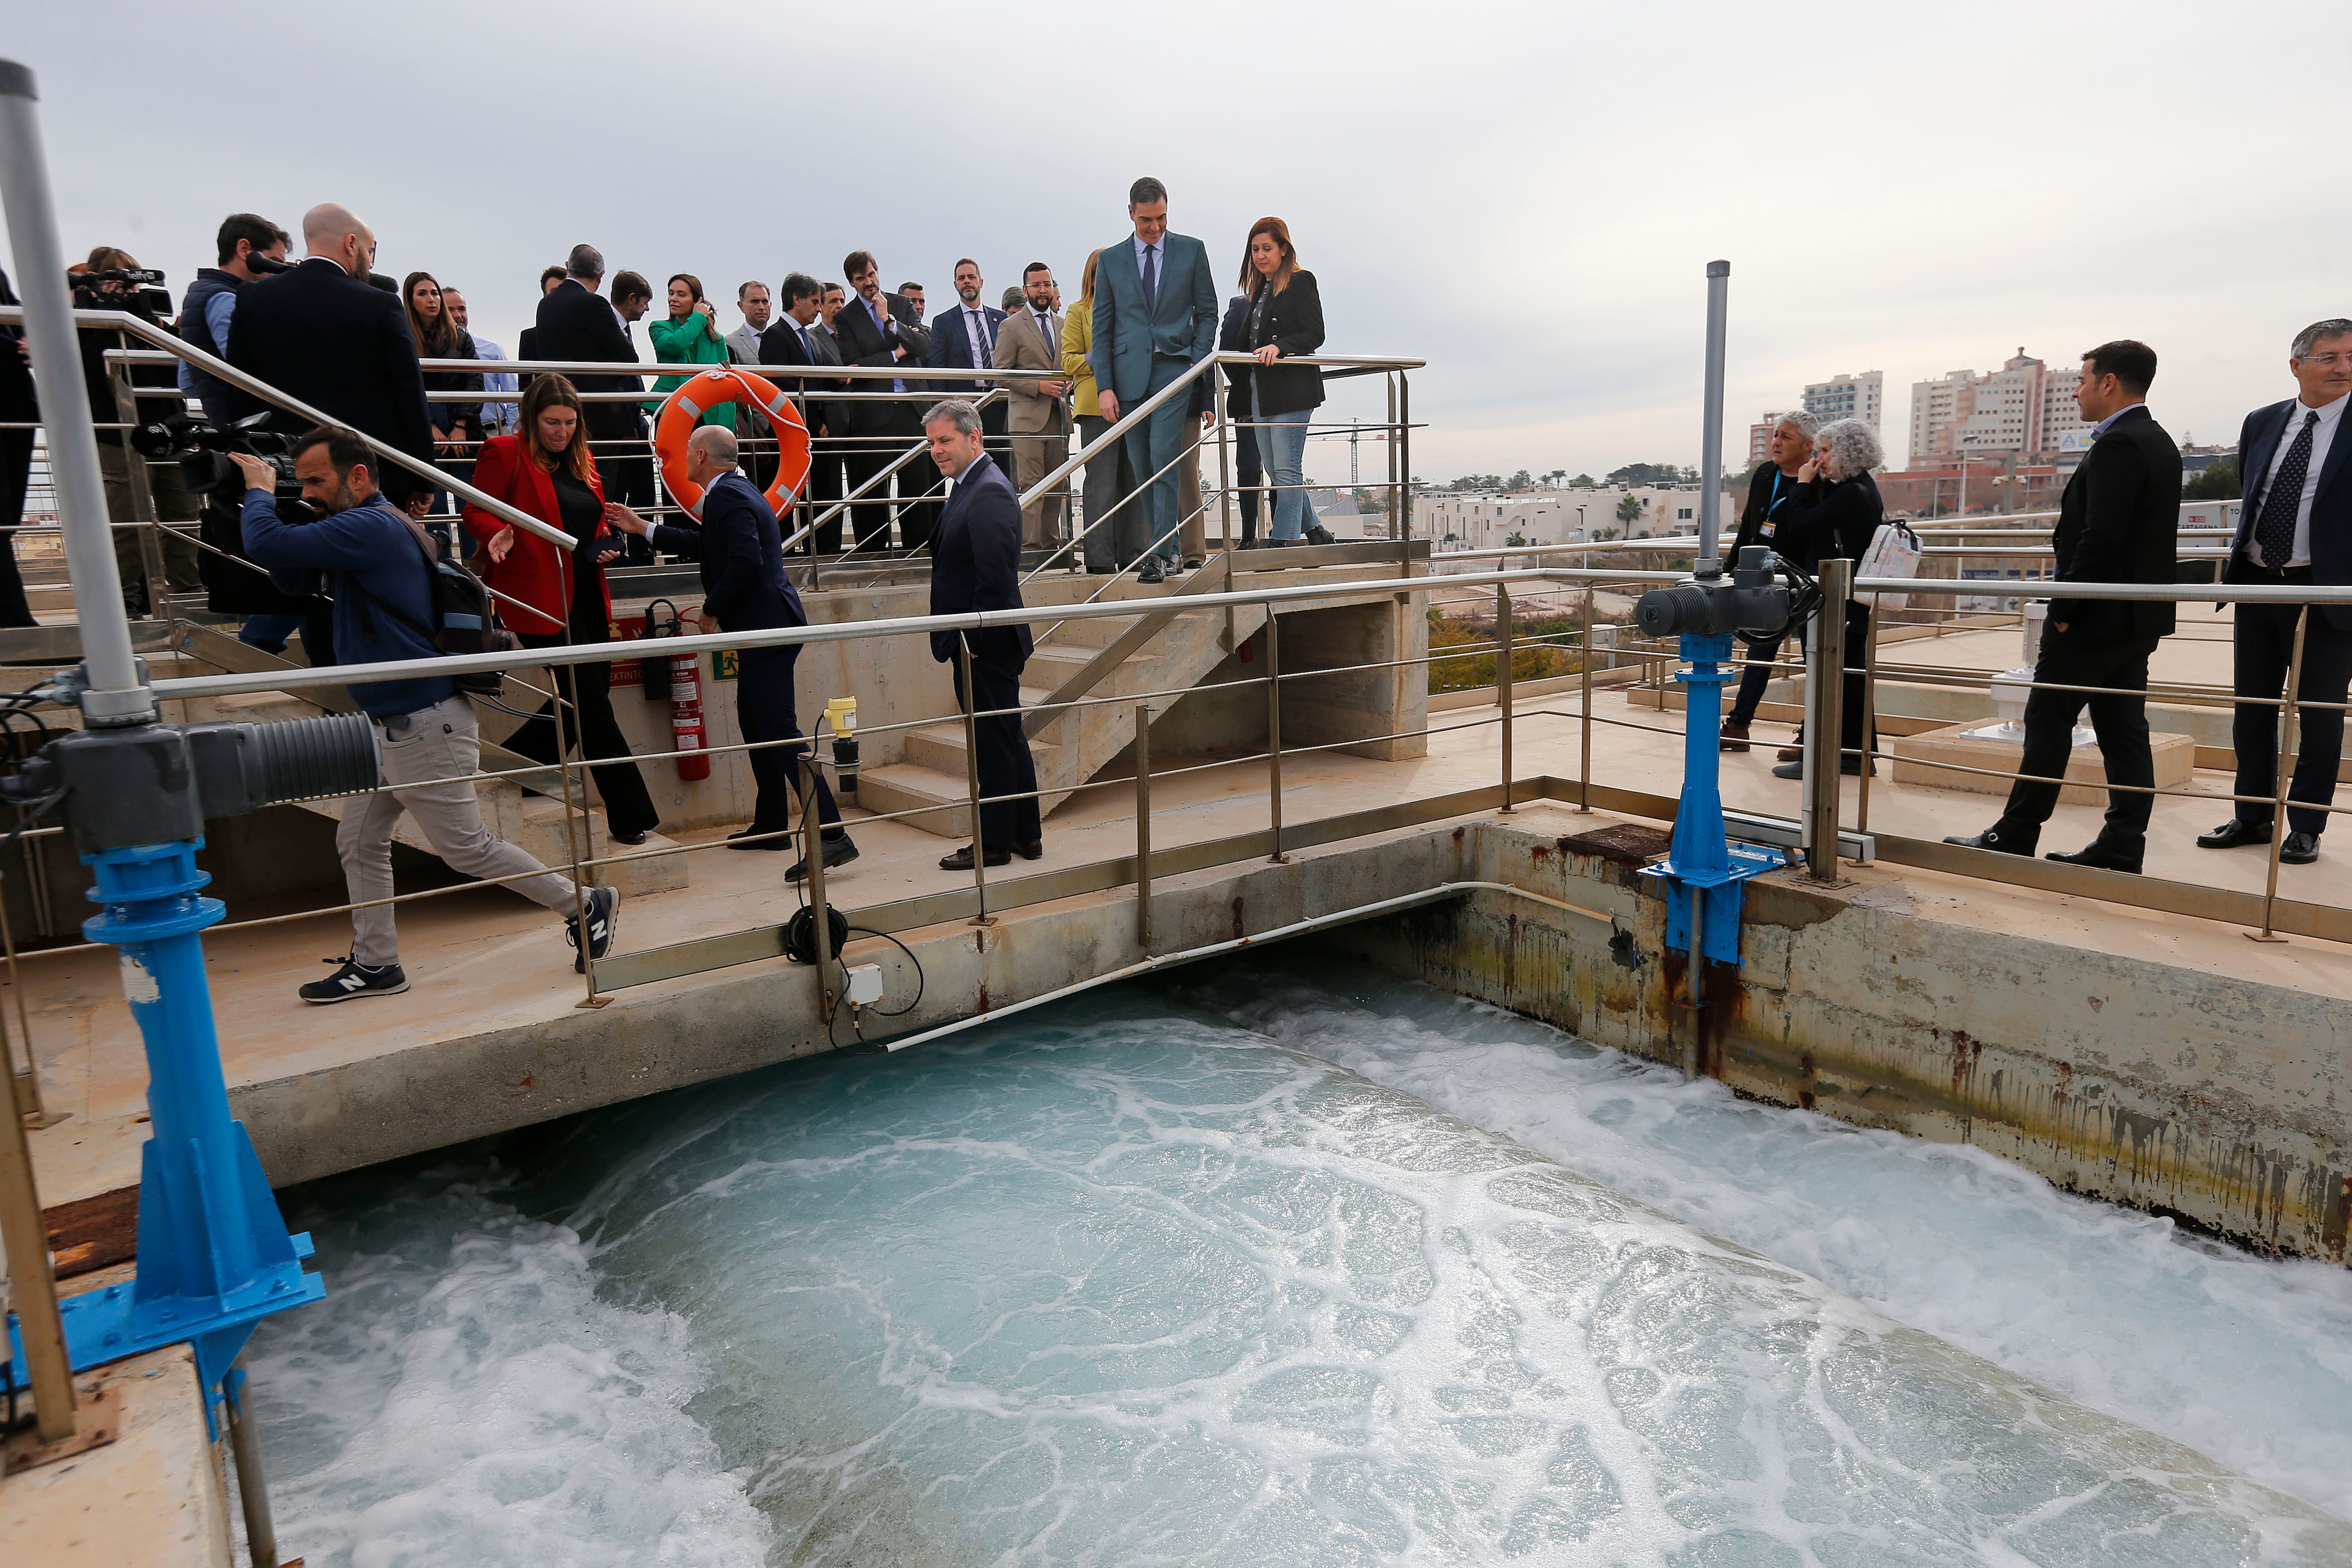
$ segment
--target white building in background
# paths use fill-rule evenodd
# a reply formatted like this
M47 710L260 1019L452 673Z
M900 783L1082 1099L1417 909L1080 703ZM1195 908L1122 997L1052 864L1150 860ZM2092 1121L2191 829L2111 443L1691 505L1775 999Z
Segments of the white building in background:
M1528 490L1507 494L1441 491L1415 497L1413 524L1414 536L1432 540L1433 553L1541 545L1582 543L1605 539L1636 539L1690 532L1696 528L1700 489L1695 486Z
M1824 382L1805 386L1801 405L1824 424L1840 419L1853 418L1862 420L1874 431L1883 430L1884 372L1874 370L1856 374L1840 374Z

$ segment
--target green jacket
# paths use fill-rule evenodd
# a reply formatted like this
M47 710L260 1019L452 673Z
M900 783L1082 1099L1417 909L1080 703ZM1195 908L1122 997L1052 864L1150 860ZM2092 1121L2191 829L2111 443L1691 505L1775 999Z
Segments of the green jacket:
M647 331L659 362L666 363L725 364L730 362L728 347L712 317L692 310L683 321L663 321L652 323ZM709 409L698 423L722 425L731 430L736 428L736 407L731 402ZM656 381L654 391L661 395L644 405L650 413L660 408L662 399L688 378L681 376L665 376Z

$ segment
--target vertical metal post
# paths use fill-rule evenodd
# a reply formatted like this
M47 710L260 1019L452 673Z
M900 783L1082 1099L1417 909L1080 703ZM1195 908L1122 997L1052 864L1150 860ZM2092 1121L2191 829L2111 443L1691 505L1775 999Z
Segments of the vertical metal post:
M1868 833L1871 781L1874 769L1875 743L1875 664L1879 643L1880 617L1874 603L1867 625L1864 655L1863 694L1863 765L1858 783L1858 832Z
M1399 556L1402 575L1410 575L1410 542L1412 533L1411 509L1409 378L1404 371L1395 371L1391 416L1395 436L1391 445L1391 473L1396 485L1398 507L1395 533L1400 544Z
M1270 605L1265 626L1270 818L1272 832L1271 863L1287 863L1282 844L1282 755L1280 724L1280 666L1278 647L1278 618Z
M4 1243L15 1316L28 1368L37 1408L38 1438L44 1444L57 1443L74 1435L76 1405L68 1351L24 1119L9 1114L0 1133L0 1243Z
M159 513L144 458L130 444L128 430L117 434L135 520L148 616L168 617L169 578L161 544ZM134 430L141 422L127 365L116 361L108 364L108 376L116 405L118 422ZM113 543L112 521L110 514L110 549Z
M801 846L812 904L818 1016L826 1023L829 1037L835 1000L828 983L831 959L831 923L826 900L821 821L818 808L820 775L814 754L814 739L812 733L809 752L795 759L802 771Z
M268 1496L258 1434L249 1405L250 1379L241 1355L224 1382L230 1447L236 1466L241 1508L252 1568L279 1568L280 1561Z
M1500 814L1513 814L1513 668L1515 649L1512 604L1507 584L1497 584L1497 619L1496 686L1501 716L1501 766L1504 797Z
M1583 624L1581 651L1580 762L1577 813L1590 814L1590 788L1592 763L1592 723L1595 598L1592 583L1587 580L1583 598Z
M2300 678L2310 605L2300 607L2284 694L2279 719L2279 739L2275 765L2273 830L2268 853L2268 866L2262 929L2259 933L2248 933L2257 941L2280 942L2273 928L2281 857L2287 819L2286 807L2290 779L2290 763L2294 753L2299 714Z
M1818 575L1823 599L1814 619L1807 680L1808 727L1805 734L1803 782L1807 862L1811 876L1832 881L1837 878L1838 822L1842 775L1842 717L1846 604L1850 594L1853 563L1848 559L1822 561Z
M578 801L574 799L575 781L571 736L566 734L566 715L574 734L579 734L578 709L570 698L577 693L571 665L548 667L553 720L556 724L569 867L575 888L575 913L585 994L578 1007L594 1007L605 1005L597 989L593 960L589 957L587 910L590 884L583 858L593 858L593 837L588 828L585 780L577 781ZM587 855L582 855L583 841L587 841Z
M1150 737L1150 710L1148 704L1137 704L1135 710L1135 781L1137 922L1137 942L1139 953L1149 957L1152 951L1150 841L1150 785L1151 767Z
M1699 514L1699 550L1696 571L1702 576L1714 574L1719 569L1722 464L1722 415L1724 400L1729 262L1718 259L1706 264L1707 302Z
M1215 395L1220 374L1213 370L1203 374L1210 383L1215 423L1218 459L1221 548L1229 552L1234 546L1233 525L1234 504L1231 437L1227 399Z
M0 59L0 195L5 197L11 250L17 264L26 336L37 378L59 392L43 406L45 432L86 670L91 686L79 703L86 721L103 727L153 721L154 700L140 680L112 549L98 451L87 402L67 390L80 385L79 355L37 104L34 72L17 61Z
M51 1113L47 1110L39 1075L39 1068L11 926L4 903L0 900L0 951L5 952L7 982L15 1005L25 1056L25 1070L20 1073L15 1069L13 1055L0 1051L6 1060L10 1085L10 1107L29 1128L42 1129L65 1120L67 1113ZM0 1026L0 1036L5 1036L5 1026Z
M967 779L971 862L979 910L970 923L982 927L991 923L986 903L984 864L986 851L982 840L980 788L977 765L976 689L973 684L972 661L968 632L959 632L957 640L967 753Z

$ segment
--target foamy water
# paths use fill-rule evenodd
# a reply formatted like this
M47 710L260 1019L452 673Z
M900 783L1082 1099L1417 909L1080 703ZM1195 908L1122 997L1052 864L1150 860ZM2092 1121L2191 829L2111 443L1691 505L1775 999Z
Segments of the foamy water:
M285 1550L338 1563L1325 1563L1528 1562L1730 1564L2352 1563L2352 1527L1892 1321L1940 1293L1903 1232L1937 1195L1987 1219L1951 1226L1947 1336L2056 1384L2029 1363L2143 1230L2145 1258L2114 1288L2188 1303L2141 1316L2196 1345L2195 1306L2229 1280L2282 1346L2213 1370L2134 1371L2126 1342L2058 1337L2088 1395L2135 1394L2225 1436L2281 1363L2323 1361L2311 1303L2342 1298L2308 1273L2182 1247L2134 1219L2070 1202L2009 1169L1716 1099L1537 1026L1410 986L1352 998L1300 987L1264 963L1188 978L1181 994L1112 992L906 1057L803 1063L582 1119L562 1136L405 1173L366 1173L311 1190L329 1301L267 1327L254 1352ZM1859 1279L1877 1311L1757 1253L1810 1247L1804 1267ZM1565 1167L1575 1163L1749 1247L1726 1246ZM2315 1434L2273 1457L2318 1472L2330 1450ZM2036 1268L1974 1255L2045 1247ZM1871 1163L1916 1167L1916 1191Z

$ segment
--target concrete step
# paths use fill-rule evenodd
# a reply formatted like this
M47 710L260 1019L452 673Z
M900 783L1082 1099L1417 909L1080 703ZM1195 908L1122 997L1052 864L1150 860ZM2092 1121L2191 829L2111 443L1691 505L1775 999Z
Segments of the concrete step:
M920 814L899 819L909 825L942 837L964 840L971 837L966 778L959 755L953 773L907 762L860 772L859 805L876 815L911 811ZM1042 813L1050 813L1070 792L1047 792L1040 801Z
M962 781L967 775L965 732L961 722L950 721L908 732L905 762ZM1060 750L1051 742L1031 741L1031 749L1041 780L1051 780Z

